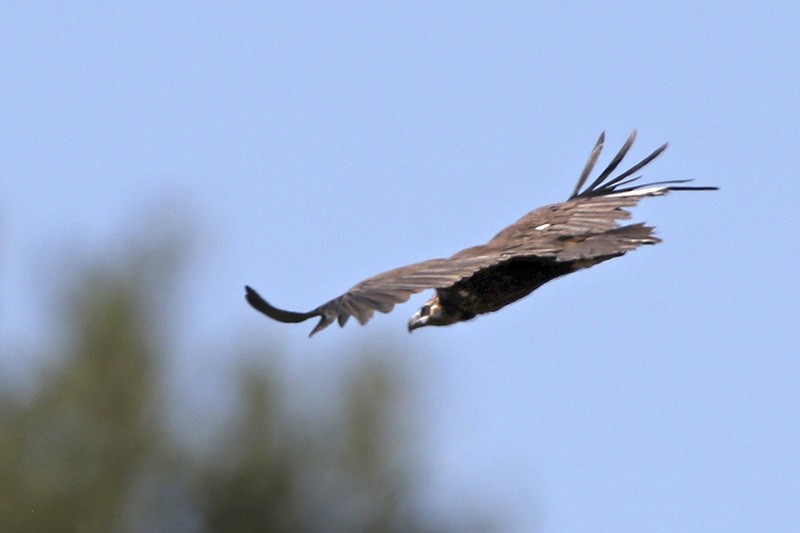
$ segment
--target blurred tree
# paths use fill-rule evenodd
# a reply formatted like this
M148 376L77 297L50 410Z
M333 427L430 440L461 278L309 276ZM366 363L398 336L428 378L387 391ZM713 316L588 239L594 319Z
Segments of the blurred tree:
M214 453L215 460L198 465L199 484L197 490L202 515L209 530L222 532L257 531L266 524L271 531L302 531L302 520L295 501L298 495L298 470L302 463L299 459L303 451L291 448L284 432L285 427L278 419L278 407L273 383L268 374L256 371L242 373L243 404L235 420L230 422L231 432Z
M151 317L142 300L143 276L128 272L88 273L79 283L80 289L72 296L67 315L71 335L58 359L57 365L42 376L31 397L23 405L6 402L2 414L3 437L0 441L0 461L4 466L0 483L0 522L4 531L109 531L121 528L121 504L129 494L136 476L157 453L161 437L156 413L158 384L156 366L160 356L150 323Z
M202 497L206 523L212 531L258 531L261 524L270 524L269 531L436 531L415 507L410 465L405 450L407 428L398 422L396 406L401 405L394 371L371 355L360 355L356 366L343 385L344 401L339 413L323 424L310 423L311 417L300 420L285 417L288 410L268 373L251 369L242 374L242 406L227 439L216 451L217 459L204 464L198 489Z
M145 240L107 267L89 266L79 273L63 309L68 333L51 365L23 399L0 389L0 531L95 532L124 531L422 531L455 529L448 527L434 528L415 503L412 465L406 452L407 431L396 407L405 394L380 349L355 359L359 362L341 384L342 407L327 421L289 408L284 391L295 384L283 385L278 374L262 368L243 367L238 387L242 391L240 407L222 427L222 437L199 458L185 449L166 427L161 363L168 358L165 326L171 323L164 314L163 287L172 282L180 257L174 242Z

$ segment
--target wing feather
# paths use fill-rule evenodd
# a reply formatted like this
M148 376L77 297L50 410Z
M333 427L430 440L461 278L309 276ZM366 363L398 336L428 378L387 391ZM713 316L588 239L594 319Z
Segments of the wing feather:
M564 202L542 207L530 212L497 234L486 246L492 253L503 255L553 257L560 261L568 261L618 255L643 244L652 244L659 241L652 234L653 229L639 224L621 226L620 222L631 218L630 208L636 206L643 197L664 195L670 191L687 190L716 190L716 187L699 187L682 185L692 180L673 180L631 185L640 178L629 178L660 155L667 148L665 143L638 163L618 176L609 179L630 149L636 136L635 130L602 173L585 189L581 190L602 149L604 136L598 140L570 198Z
M636 131L634 130L616 155L605 169L587 189L592 190L599 185L604 182L607 177L613 173L613 172L621 162L631 147L636 137Z
M368 323L376 311L384 313L390 312L395 304L407 301L411 295L428 289L448 287L478 271L502 260L499 256L473 256L467 257L430 260L391 270L362 281L340 296L325 303L313 310L305 313L282 310L269 304L252 288L247 287L247 301L255 308L275 320L294 323L303 321L313 317L320 317L320 321L311 333L312 335L336 321L343 326L352 315L362 324Z
M577 196L581 188L590 174L602 150L605 138L605 132L601 132L599 137L589 156L571 197Z

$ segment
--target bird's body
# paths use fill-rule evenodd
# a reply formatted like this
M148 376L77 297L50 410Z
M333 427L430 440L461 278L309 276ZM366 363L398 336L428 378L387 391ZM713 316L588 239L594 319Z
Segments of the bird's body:
M644 196L660 196L672 190L714 190L716 187L694 187L679 185L689 180L676 180L640 186L629 185L639 177L629 177L660 154L667 146L662 146L636 165L613 179L608 179L629 149L635 137L635 131L617 155L597 179L585 189L581 190L599 155L604 139L601 135L571 196L567 201L542 207L530 212L500 232L486 244L465 249L446 259L434 259L385 272L361 282L342 295L308 312L302 313L281 310L270 305L251 288L246 286L246 299L255 309L280 322L300 322L313 317L320 317L320 321L312 331L312 335L336 320L343 326L351 315L364 325L376 311L388 312L398 303L406 301L411 294L432 288L437 292L409 321L409 330L428 325L446 325L471 319L478 315L495 311L527 295L548 281L621 255L642 245L661 242L653 234L653 228L640 223L620 226L619 221L630 218L630 213L624 208L635 206Z
M571 263L531 258L520 258L502 262L492 267L480 270L473 275L457 282L449 287L437 289L437 293L429 304L437 305L443 307L443 315L458 319L453 322L468 320L478 315L493 312L526 296L545 283L563 275L573 272L579 267Z

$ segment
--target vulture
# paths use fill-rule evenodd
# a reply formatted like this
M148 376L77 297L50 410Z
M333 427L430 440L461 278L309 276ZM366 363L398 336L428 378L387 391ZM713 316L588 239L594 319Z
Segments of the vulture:
M549 281L622 255L642 245L652 245L661 241L654 234L654 228L643 223L619 224L631 217L629 210L645 197L664 195L670 191L718 190L714 187L684 185L691 180L672 180L640 184L635 174L662 153L668 145L663 145L626 171L611 177L631 147L636 135L635 130L605 169L587 186L583 188L601 152L605 136L601 134L591 152L574 189L566 201L535 209L501 231L485 244L464 249L448 258L433 259L390 270L360 282L343 294L307 312L293 312L274 307L249 286L245 286L247 303L270 318L285 323L298 323L318 316L319 321L311 332L310 337L336 321L343 327L352 315L363 325L378 311L388 314L396 304L407 301L411 294L434 288L436 293L408 320L408 332L424 326L443 326L470 320L478 315L496 311L522 298Z

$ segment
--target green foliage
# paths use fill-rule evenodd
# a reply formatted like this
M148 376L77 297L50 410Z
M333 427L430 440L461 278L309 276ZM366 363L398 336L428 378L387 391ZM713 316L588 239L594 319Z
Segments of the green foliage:
M192 453L167 426L169 407L165 402L162 364L170 358L161 328L168 323L159 294L174 269L164 267L166 254L159 247L147 246L123 257L122 266L85 269L63 307L69 335L24 399L0 389L0 531L96 532L121 531L424 531L433 529L417 503L405 425L396 407L406 392L385 357L364 355L340 384L341 405L326 420L289 408L284 379L268 366L243 367L237 388L241 393L238 409L217 428L219 437Z

